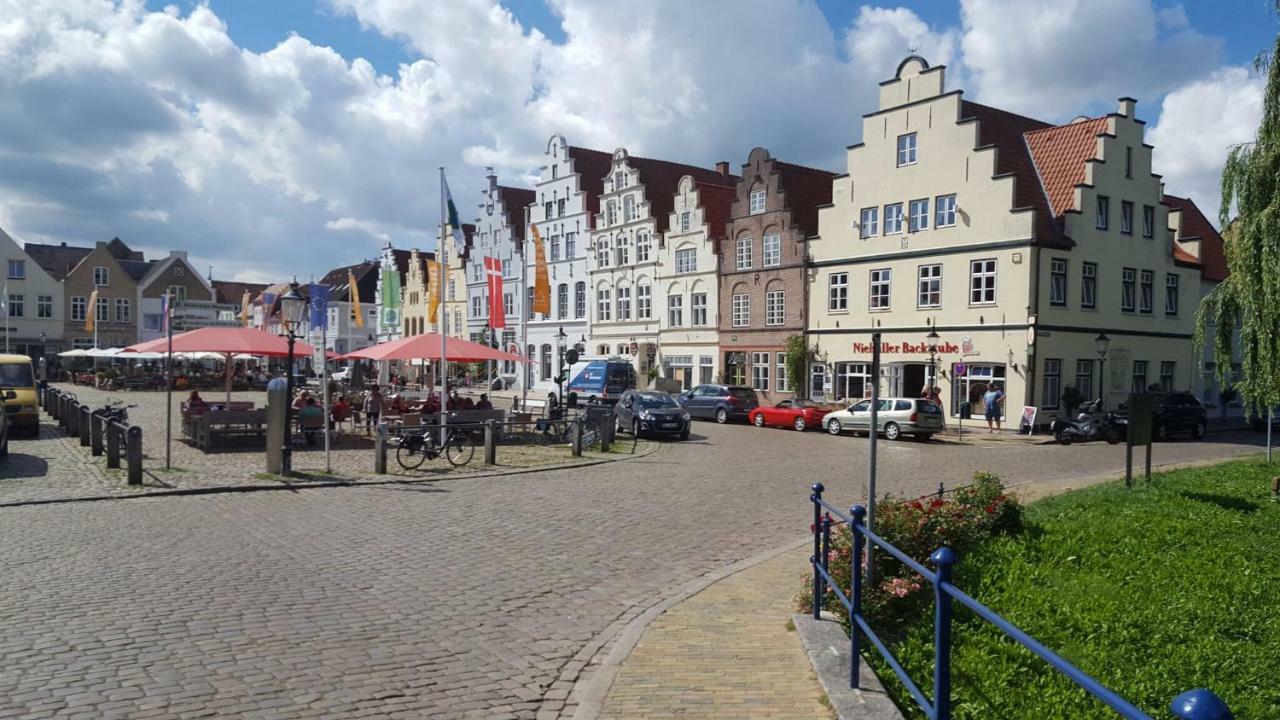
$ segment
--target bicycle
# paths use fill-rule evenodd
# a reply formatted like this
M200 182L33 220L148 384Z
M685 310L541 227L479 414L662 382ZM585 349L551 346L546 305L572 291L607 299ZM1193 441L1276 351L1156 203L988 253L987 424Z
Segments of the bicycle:
M113 421L117 421L121 424L127 426L128 424L128 410L132 408L137 408L136 404L126 405L119 401L110 401L94 412L103 418L102 433L102 442L105 446L107 439L107 426Z
M420 467L426 459L434 460L442 454L439 439L439 428L425 428L402 435L397 443L396 460L401 467L407 470L414 470ZM476 443L473 435L465 430L450 428L446 428L443 453L450 464L456 467L466 466L474 456Z

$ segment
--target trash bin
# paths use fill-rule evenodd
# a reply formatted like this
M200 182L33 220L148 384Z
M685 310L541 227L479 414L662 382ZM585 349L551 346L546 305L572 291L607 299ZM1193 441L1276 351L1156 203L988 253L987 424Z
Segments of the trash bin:
M971 402L967 401L960 402L959 411L959 415L960 419L971 419Z

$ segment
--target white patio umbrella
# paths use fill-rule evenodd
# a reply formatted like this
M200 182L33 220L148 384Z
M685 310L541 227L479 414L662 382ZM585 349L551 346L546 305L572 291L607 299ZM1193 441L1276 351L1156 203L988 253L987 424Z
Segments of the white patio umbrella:
M84 357L91 357L90 351L83 349L74 349L58 353L59 357L69 358Z

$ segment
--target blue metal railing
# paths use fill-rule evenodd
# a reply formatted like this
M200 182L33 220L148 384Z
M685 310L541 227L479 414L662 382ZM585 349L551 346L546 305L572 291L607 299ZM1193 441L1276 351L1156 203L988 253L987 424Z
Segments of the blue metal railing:
M953 570L958 558L949 547L938 548L929 558L937 571L932 571L899 550L865 526L866 509L858 504L845 513L822 498L824 485L817 483L812 486L813 531L813 617L819 620L824 596L828 589L848 611L850 619L850 687L858 689L863 636L869 640L930 720L952 720L951 667L953 600L959 602L1128 720L1153 720L1148 715L952 584ZM879 547L933 585L935 598L935 654L932 702L925 694L870 625L862 612L863 556L867 541ZM1184 720L1232 720L1233 716L1226 704L1210 690L1196 689L1182 693L1172 701L1170 710L1174 717ZM833 517L849 525L852 533L851 582L847 594L830 573L831 530Z

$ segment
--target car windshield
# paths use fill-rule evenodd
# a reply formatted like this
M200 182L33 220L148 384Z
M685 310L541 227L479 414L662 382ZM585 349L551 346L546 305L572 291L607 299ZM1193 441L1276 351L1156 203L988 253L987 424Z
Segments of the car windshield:
M32 369L29 363L0 364L0 387L29 387L34 385Z
M678 405L674 398L669 395L638 395L637 400L640 407L648 409L653 409L669 407L677 407Z

